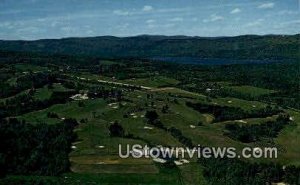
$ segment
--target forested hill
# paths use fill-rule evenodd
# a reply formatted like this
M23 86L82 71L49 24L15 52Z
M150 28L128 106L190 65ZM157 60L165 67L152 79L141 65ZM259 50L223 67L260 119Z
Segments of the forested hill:
M274 35L262 36L249 35L233 37L221 37L211 38L199 37L177 36L150 36L146 35L133 37L115 37L109 36L82 38L48 39L33 41L0 41L0 50L5 51L20 51L46 53L53 54L82 55L102 57L190 57L213 58L246 59L300 59L300 34L289 36Z

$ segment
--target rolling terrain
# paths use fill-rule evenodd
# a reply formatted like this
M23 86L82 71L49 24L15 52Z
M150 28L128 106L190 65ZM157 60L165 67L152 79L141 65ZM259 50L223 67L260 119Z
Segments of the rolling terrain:
M300 119L299 109L293 105L282 105L280 97L284 95L286 99L294 98L293 93L287 94L280 85L273 85L268 79L262 78L258 72L262 65L255 66L255 77L260 83L235 80L226 77L226 72L232 72L231 68L177 65L154 63L142 60L100 60L90 65L77 63L76 66L61 65L61 61L36 62L26 61L21 62L14 59L9 63L1 65L2 84L1 99L1 117L7 119L15 118L28 124L36 126L43 124L51 126L76 122L73 132L76 136L68 147L69 170L56 175L36 174L32 168L27 169L28 174L16 173L8 171L6 177L0 181L3 185L18 182L28 183L39 182L73 184L176 184L216 184L215 179L210 174L222 172L224 176L233 175L231 179L219 179L220 184L227 183L238 184L242 177L239 171L243 167L235 168L234 163L239 164L240 159L232 162L232 171L222 171L221 163L216 162L208 167L209 161L203 161L193 158L185 162L178 163L179 159L171 159L171 165L158 162L151 158L135 158L121 159L118 155L118 144L139 144L153 146L195 146L199 144L203 146L234 147L240 152L243 147L257 147L276 146L279 150L278 159L242 159L241 163L245 162L245 173L249 173L247 166L252 165L259 165L257 175L250 175L248 179L242 179L247 184L254 182L261 184L265 182L298 182L291 177L297 178L298 171L294 170L293 176L281 170L282 166L291 169L299 167ZM26 163L35 161L35 153L41 152L38 147L34 146L30 155L30 159L24 159ZM110 129L113 124L119 124L124 130L115 136ZM279 165L281 175L273 176L268 170L279 169L268 165L269 163ZM153 123L147 116L150 111L154 111L158 114L156 119ZM269 77L278 75L275 68L273 73L270 69ZM243 128L236 133L232 128L233 124L235 129ZM234 69L238 69L242 66L230 66ZM21 147L27 144L24 138ZM282 80L290 77L282 75ZM297 78L296 73L289 73ZM279 64L288 66L295 64ZM297 83L296 79L290 85ZM247 72L251 77L251 70ZM267 178L264 174L271 174ZM14 170L14 165L9 167ZM214 73L214 77L208 76Z
M218 37L214 38L179 36L157 36L145 35L133 37L114 37L110 36L83 38L50 39L31 41L0 41L0 47L2 51L35 52L33 53L52 54L73 55L86 56L119 58L130 57L146 58L157 57L185 57L208 58L231 59L256 59L267 60L274 59L278 60L285 59L300 59L299 51L300 35L269 35L263 36L249 35L233 37Z

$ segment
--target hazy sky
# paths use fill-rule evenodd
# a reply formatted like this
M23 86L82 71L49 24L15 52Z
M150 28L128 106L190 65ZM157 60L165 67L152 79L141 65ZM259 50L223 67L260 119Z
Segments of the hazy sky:
M300 0L194 0L0 0L0 39L10 40L21 39L31 40L33 39L50 38L98 36L104 35L127 36L146 34L173 35L212 36L229 36L247 34L293 34L300 33Z

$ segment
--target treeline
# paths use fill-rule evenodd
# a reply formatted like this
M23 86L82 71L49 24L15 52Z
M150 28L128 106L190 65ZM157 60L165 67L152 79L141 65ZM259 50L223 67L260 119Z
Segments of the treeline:
M9 175L38 175L55 176L65 172L69 171L70 164L68 159L68 155L71 150L71 143L76 139L76 135L72 131L78 124L75 119L67 119L58 124L52 125L42 124L34 125L28 124L23 121L19 121L16 119L10 119L8 120L1 120L0 125L0 168L2 176Z
M300 168L293 166L282 166L278 164L272 163L268 164L258 163L252 163L240 160L234 159L222 158L224 159L216 158L209 158L211 159L200 158L199 163L204 167L203 174L207 180L209 184L214 185L266 185L266 184L270 185L274 183L284 182L291 185L296 185L300 184Z
M258 124L254 124L248 125L250 124L243 125L235 124L237 123L226 124L225 129L228 131L224 133L224 134L236 140L246 143L254 142L262 139L263 138L273 138L277 136L280 131L284 128L284 126L290 123L289 116L288 114L280 114L276 120L274 121L268 121L264 123Z
M7 98L7 97L15 95L25 90L29 89L38 88L42 87L50 82L54 77L48 74L44 73L28 73L23 76L17 77L17 79L14 85L9 84L7 81L1 81L0 84L0 98Z
M148 119L147 123L152 125L169 133L181 143L186 146L192 148L193 146L192 140L189 138L188 138L182 134L181 130L178 129L174 127L167 128L158 118L159 118L159 116L156 112L155 110L148 110L145 115L145 119L146 117Z
M88 88L88 93L87 93L89 98L104 98L102 99L114 98L118 101L121 101L123 97L123 95L122 90L118 89L110 88L106 88L102 86L100 86L96 87Z
M244 59L271 59L294 58L299 58L299 35L284 36L278 35L259 36L253 35L249 35L234 37L205 38L201 37L177 36L158 36L142 36L119 38L108 36L89 38L73 38L54 40L22 41L0 41L0 46L3 51L9 51L30 52L52 54L60 54L77 56L110 57L138 57L140 58L162 56L160 57L186 57L213 58ZM42 45L45 47L40 47Z
M251 92L241 92L234 90L231 88L230 87L228 88L224 87L226 88L221 88L215 91L214 91L218 96L225 97L233 97L250 101L265 101L270 102L272 96L275 96L279 94L277 93L273 93L262 95L252 95Z
M156 69L160 71L165 71L165 75L183 82L178 87L191 91L205 93L206 88L215 89L215 91L211 91L206 95L226 97L228 96L245 99L252 99L254 98L247 95L227 91L217 82L225 82L239 86L240 85L246 85L270 89L277 91L277 93L270 96L266 95L258 98L260 101L273 102L283 107L291 107L299 109L300 107L299 83L300 79L300 61L283 61L281 62L276 62L257 64L222 65L179 65L178 67L173 65L166 70L166 68ZM186 84L194 84L193 86Z
M61 184L68 185L76 185L76 183L74 182L70 182L62 177L52 177L46 176L48 177L42 176L8 176L0 180L0 185L63 185ZM73 181L75 181L74 179Z
M11 64L22 63L28 63L36 65L45 66L49 64L54 64L58 66L65 65L71 65L75 68L79 65L83 65L81 66L87 65L87 63L94 65L97 63L98 59L94 57L79 56L58 54L50 54L47 52L20 52L8 51L0 50L0 57L3 62Z
M31 90L29 92L21 95L16 96L5 101L0 103L0 118L3 118L12 116L16 116L33 111L43 109L55 104L59 104L66 103L72 95L78 92L74 90L70 91L53 91L53 92L49 99L43 100L38 100L33 97L34 92L35 91Z
M87 91L87 94L89 98L101 98L105 99L110 98L114 98L120 101L123 97L123 92L125 88L130 91L134 91L135 89L139 89L141 88L137 86L133 87L134 86L129 87L119 86L121 87L117 88L113 86L109 86L109 84L99 84L99 82L92 80L85 81L84 83L74 81L67 79L66 80L66 76L62 76L56 80L60 83L66 88L69 89L74 89L78 92L83 90Z
M188 147L192 148L193 146L192 140L189 138L188 138L182 134L181 130L178 129L174 127L172 127L168 129L168 132L170 132L172 136L178 140L179 142Z
M243 108L218 105L211 104L199 103L186 102L186 105L193 108L201 113L208 113L213 114L215 118L213 122L219 122L224 121L241 119L246 118L262 118L270 116L275 115L281 112L281 110L275 107L269 106L269 105L262 109L256 110L251 110L247 111L242 109Z

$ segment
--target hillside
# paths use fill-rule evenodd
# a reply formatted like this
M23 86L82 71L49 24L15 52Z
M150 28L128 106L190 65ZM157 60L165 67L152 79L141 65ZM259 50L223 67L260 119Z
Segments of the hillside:
M102 57L185 57L216 58L239 59L300 59L299 47L300 35L284 36L275 35L261 36L249 35L233 37L217 37L213 38L180 36L151 36L145 35L133 37L118 37L108 36L84 38L49 39L33 41L0 41L0 47L2 51L20 51L46 53L53 54L80 55Z
M187 65L178 65L134 59L99 60L95 62L89 59L76 61L73 57L57 58L50 55L45 58L29 58L29 54L23 57L12 55L8 61L0 63L0 135L1 139L0 152L0 184L24 185L28 184L83 185L98 184L111 185L115 184L150 185L222 185L226 184L235 185L271 184L276 183L299 184L300 176L300 133L300 105L298 89L299 77L296 63L283 63L215 66ZM185 147L185 156L164 157L163 155L137 158L133 156L122 158L119 152L125 155L127 144L131 146L138 144L163 149L167 147ZM213 148L233 147L237 152L234 158L218 156L214 157L196 156L189 157L188 150L199 146ZM254 153L259 147L267 157L257 157L253 156L249 158L242 155L242 150L249 147ZM266 151L271 147L278 148L278 159ZM74 65L67 65L69 61Z

